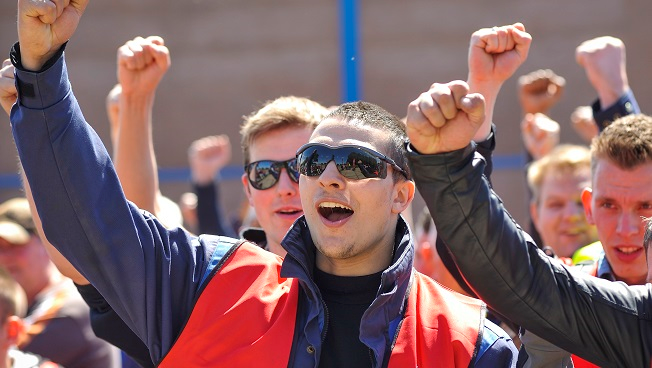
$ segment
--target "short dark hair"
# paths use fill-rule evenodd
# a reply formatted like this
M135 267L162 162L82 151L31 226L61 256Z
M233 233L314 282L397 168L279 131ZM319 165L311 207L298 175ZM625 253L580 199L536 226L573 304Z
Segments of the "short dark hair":
M379 106L368 102L358 101L356 102L344 103L328 114L324 119L335 118L348 122L355 120L362 124L388 133L387 151L386 153L388 157L395 161L398 166L405 171L407 178L411 180L411 174L408 163L406 146L407 138L405 124L397 117ZM404 175L397 170L393 170L392 176L395 183Z

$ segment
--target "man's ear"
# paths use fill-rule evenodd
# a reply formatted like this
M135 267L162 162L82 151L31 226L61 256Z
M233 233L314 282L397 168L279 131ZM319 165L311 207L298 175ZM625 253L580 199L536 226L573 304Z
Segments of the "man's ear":
M249 205L253 207L253 200L251 194L251 189L249 188L249 184L246 172L241 176L241 180L243 185L243 190L248 200L249 204Z
M410 180L402 180L394 184L394 195L392 203L392 213L398 214L404 211L409 205L412 201L414 197L415 191L415 183Z
M585 217L586 217L588 223L592 225L596 225L592 215L592 205L591 207L592 199L592 189L587 187L582 191L581 198L585 213Z

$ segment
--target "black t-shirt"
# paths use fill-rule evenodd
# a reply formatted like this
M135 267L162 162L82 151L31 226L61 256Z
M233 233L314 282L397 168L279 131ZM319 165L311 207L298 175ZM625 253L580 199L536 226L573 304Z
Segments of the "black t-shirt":
M360 322L364 313L373 301L378 291L382 272L366 276L350 277L337 276L315 269L314 274L314 279L320 290L327 307L328 324L324 343L322 349L319 367L370 367L372 363L372 351L360 341L359 336Z

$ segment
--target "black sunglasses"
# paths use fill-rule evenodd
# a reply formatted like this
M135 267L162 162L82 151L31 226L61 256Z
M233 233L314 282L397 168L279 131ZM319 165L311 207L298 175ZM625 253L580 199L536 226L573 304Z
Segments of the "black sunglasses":
M340 174L346 178L356 180L371 178L385 178L387 175L387 164L389 164L408 178L406 171L401 168L390 158L380 153L365 147L354 145L345 145L334 147L325 144L315 143L308 143L297 150L297 158L299 173L308 176L318 176L322 174L330 161L334 161Z
M265 190L274 186L279 180L282 169L285 167L288 175L293 182L298 183L299 179L299 173L297 170L297 164L296 157L285 161L262 160L250 163L244 167L249 182L256 190Z

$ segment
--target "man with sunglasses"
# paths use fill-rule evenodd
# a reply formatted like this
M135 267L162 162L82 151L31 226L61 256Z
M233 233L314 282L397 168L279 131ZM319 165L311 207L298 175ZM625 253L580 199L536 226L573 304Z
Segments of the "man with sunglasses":
M247 240L254 237L266 239L260 245L274 253L284 257L286 251L281 245L281 241L296 219L303 214L298 187L299 174L297 170L295 155L298 148L308 140L314 129L328 112L324 106L309 99L291 96L284 96L268 102L260 109L246 117L240 130L242 138L241 142L245 162L242 182L249 204L254 210L262 230L248 229L242 233Z
M63 41L72 35L88 1L72 0L58 9L50 3L19 0L19 43L12 50L19 96L11 117L14 135L46 236L102 294L116 312L148 346L153 360L160 367L193 366L299 366L389 366L496 367L515 366L515 349L502 330L484 319L484 303L446 291L428 278L412 271L413 248L409 229L400 214L413 199L414 187L406 161L404 125L394 116L368 103L345 104L329 115L311 136L310 142L298 150L296 167L288 158L250 155L246 182L261 191L295 180L298 167L303 217L297 220L282 242L288 253L284 260L248 242L213 236L195 237L181 229L167 229L151 216L125 200L107 151L84 119L71 89L63 57ZM491 124L486 124L482 139L488 136Z

